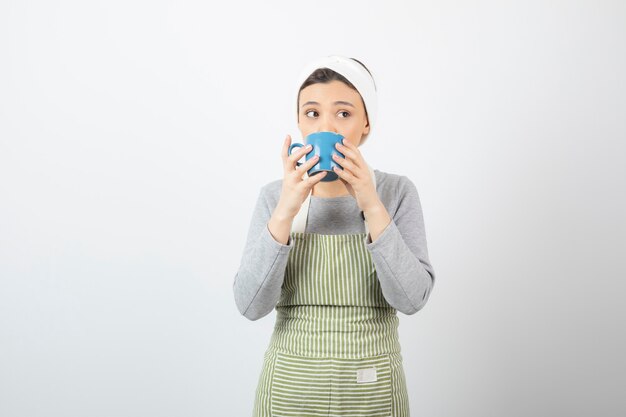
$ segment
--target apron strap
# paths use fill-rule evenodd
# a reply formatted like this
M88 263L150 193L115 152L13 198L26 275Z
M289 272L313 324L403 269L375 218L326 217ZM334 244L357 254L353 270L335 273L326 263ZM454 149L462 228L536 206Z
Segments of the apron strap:
M311 192L309 194L304 201L298 213L294 218L292 225L291 232L295 232L304 233L306 227L307 221L310 202ZM374 183L374 187L376 190L376 179L374 171L368 163L368 168L371 176ZM367 224L367 221L364 219L365 230L368 235L369 231ZM305 172L302 178L304 179L308 178L308 174L309 173Z

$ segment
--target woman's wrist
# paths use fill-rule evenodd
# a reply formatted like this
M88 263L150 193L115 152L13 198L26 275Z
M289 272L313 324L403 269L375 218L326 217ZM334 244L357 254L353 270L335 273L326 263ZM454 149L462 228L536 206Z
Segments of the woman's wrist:
M367 223L372 243L374 241L375 241L386 228L392 220L392 219L383 203L381 202L373 206L362 211Z
M283 207L283 205L280 200L279 201L272 214L272 217L276 220L282 222L290 222L294 219L296 214L291 212Z
M294 217L290 215L285 213L281 208L277 206L268 222L267 226L270 233L276 241L284 245L288 244L291 229Z

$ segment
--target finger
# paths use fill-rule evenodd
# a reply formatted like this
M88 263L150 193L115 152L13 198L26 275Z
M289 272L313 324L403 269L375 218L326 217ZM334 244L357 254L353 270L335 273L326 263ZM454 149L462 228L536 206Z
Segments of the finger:
M325 171L323 171L319 173L308 177L305 181L308 187L311 188L316 184L322 180L327 174L329 172Z
M283 162L284 169L288 168L288 156L289 158L288 151L291 143L291 139L290 135L287 135L284 140L281 152L281 158Z
M348 190L351 195L354 196L355 196L355 194L354 189L350 183L349 183L344 179L340 177L340 181L342 181Z
M292 167L298 160L299 160L309 152L313 149L311 148L307 148L308 144L304 146L300 147L299 146L297 151L293 151L291 155L289 157L289 162Z
M286 157L287 155L288 157L288 149L291 143L291 138L289 134L287 134L283 142L282 150L281 155Z
M347 139L343 139L340 143L344 146L345 146L357 152L359 151L357 146L349 140Z
M347 158L350 158L359 168L363 168L364 162L360 152L352 147L345 146L337 143L335 147L341 153Z
M334 168L334 172L342 179L346 181L351 184L355 182L356 178L352 172L347 169Z
M297 168L296 171L298 171L299 175L301 176L312 167L319 162L319 157L318 155L314 155L304 163Z
M349 170L355 174L359 172L361 168L357 166L354 162L345 158L343 158L339 155L335 154L334 156L333 154L333 160L342 167Z

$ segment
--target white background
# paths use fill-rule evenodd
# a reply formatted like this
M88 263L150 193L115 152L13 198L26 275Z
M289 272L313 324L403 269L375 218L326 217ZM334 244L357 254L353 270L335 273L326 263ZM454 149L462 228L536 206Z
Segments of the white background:
M438 277L427 307L411 317L400 314L400 335L413 417L622 416L626 413L624 316L626 212L626 4L622 1L508 1L334 2L80 1L2 1L0 5L0 414L4 417L249 416L264 353L273 328L275 312L257 321L246 320L236 309L231 288L259 187L282 176L280 148L287 132L300 141L291 107L295 77L306 62L323 55L342 54L362 60L374 74L379 90L379 125L360 151L371 166L410 177L418 188L423 207L430 257Z

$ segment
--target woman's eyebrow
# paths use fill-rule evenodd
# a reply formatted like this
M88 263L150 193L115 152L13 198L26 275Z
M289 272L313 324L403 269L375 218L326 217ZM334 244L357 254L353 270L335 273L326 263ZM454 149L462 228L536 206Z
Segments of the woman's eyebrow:
M338 105L338 104L350 106L354 108L355 106L349 102L345 101L336 101L332 104ZM308 101L302 105L301 107L303 107L310 104L317 105L319 105L319 103L315 101Z

